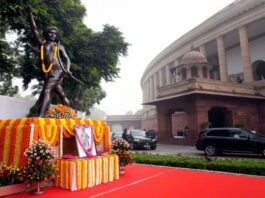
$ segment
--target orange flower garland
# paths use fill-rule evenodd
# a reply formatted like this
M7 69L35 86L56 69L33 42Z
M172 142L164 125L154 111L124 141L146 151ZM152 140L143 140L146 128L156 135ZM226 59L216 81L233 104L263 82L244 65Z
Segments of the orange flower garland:
M55 105L49 109L47 114L46 117L49 118L58 118L73 119L77 119L77 115L75 111L69 107L61 104L56 104L58 105Z
M102 125L100 121L95 121L97 120L93 121L94 123L93 127L94 129L94 134L95 142L98 146L102 141L103 139L104 131Z

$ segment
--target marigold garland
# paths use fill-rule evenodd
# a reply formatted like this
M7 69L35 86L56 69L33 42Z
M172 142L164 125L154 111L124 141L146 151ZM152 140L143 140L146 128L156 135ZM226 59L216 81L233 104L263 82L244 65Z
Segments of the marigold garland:
M54 55L53 53L53 58L48 68L49 69L46 69L44 59L44 45L46 44L46 40L44 40L41 46L41 53L42 69L44 73L46 73L50 72L52 68L57 54L58 46L56 42L53 42L53 43L55 46Z
M31 126L29 125L24 125L22 128L22 136L21 147L20 152L19 167L21 167L25 166L27 161L27 157L24 154L24 152L28 147L30 137L30 133L29 132L31 128Z
M11 133L9 146L9 150L7 162L8 165L13 163L13 161L15 153L15 149L14 149L16 144L15 144L17 140L16 139L16 134L17 134L16 132L17 126L15 126L13 125L11 129Z
M58 118L69 119L77 119L77 115L75 111L69 107L61 104L56 104L58 105L55 105L49 109L47 114L46 117L49 118L55 118L60 119Z

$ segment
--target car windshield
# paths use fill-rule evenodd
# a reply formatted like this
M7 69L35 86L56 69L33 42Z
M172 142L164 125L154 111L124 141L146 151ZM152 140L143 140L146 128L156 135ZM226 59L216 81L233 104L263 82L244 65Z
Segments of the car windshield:
M117 136L121 136L122 134L122 132L114 132L113 135Z
M136 131L131 131L131 135L134 136L144 136L145 138L146 134L146 131L136 130L138 131L134 130Z
M254 138L252 137L257 135L255 134L254 133L250 131L242 130L243 131L248 134L249 137L252 138Z

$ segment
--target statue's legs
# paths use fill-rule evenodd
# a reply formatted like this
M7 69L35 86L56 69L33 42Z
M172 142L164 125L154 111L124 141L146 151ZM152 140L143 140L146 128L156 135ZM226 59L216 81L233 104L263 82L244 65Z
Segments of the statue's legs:
M46 112L48 108L50 102L50 98L51 90L52 89L46 88L43 93L41 106L39 108L39 113L38 111L39 117L45 117Z
M57 84L59 85L56 85L54 90L58 95L60 98L63 105L70 106L70 102L69 101L66 97L63 91L63 89L61 85L62 84Z

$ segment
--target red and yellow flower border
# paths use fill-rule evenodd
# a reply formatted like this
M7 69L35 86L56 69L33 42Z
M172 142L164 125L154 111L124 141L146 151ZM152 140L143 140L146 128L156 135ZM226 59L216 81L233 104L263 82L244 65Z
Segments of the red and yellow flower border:
M113 181L119 179L119 160L118 156L114 154L111 154L107 156L102 156L93 158L83 159L57 159L56 164L59 173L55 179L55 185L62 188L66 189L75 190L79 190L95 186L101 184Z
M60 132L60 126L62 126L64 138L70 138L74 136L74 132L73 125L78 124L88 124L93 125L94 131L93 130L96 146L104 142L104 151L108 152L110 148L109 145L109 128L104 121L92 120L65 119L43 118L20 118L17 119L0 120L0 162L7 166L13 164L18 165L16 166L21 167L25 165L27 160L24 155L24 151L29 147L30 141L35 141L39 139L43 139L52 146L55 146L58 141ZM32 130L32 126L34 127L32 137L30 135L30 131ZM32 138L32 140L29 139Z

